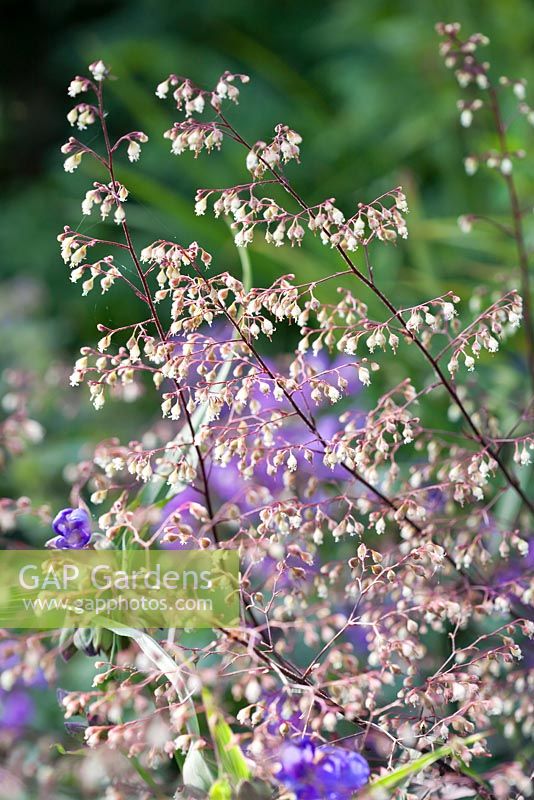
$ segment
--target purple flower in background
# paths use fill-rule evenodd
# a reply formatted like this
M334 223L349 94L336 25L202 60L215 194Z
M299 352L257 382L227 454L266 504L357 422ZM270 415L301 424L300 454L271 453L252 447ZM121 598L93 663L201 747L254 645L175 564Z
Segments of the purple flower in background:
M31 720L34 714L35 707L32 699L27 692L21 689L17 689L9 692L0 689L0 730L4 730L15 731L25 727Z
M350 625L345 631L345 638L350 642L354 649L354 655L359 658L366 659L369 653L369 641L368 637L371 629L368 626L356 624L357 625ZM351 609L347 609L347 613L351 614Z
M89 542L91 538L91 522L88 513L82 508L65 508L60 511L55 518L52 524L52 528L57 535L46 543L48 547L59 549L83 549Z
M47 685L41 670L31 679L18 678L10 690L0 689L0 731L16 732L25 727L31 722L35 709L34 703L26 688L31 687L43 688ZM15 667L20 661L19 655L13 651L13 641L5 640L0 643L0 674Z
M284 745L280 753L280 767L276 777L288 789L296 795L297 800L350 800L351 795L368 782L370 770L366 760L357 753L333 746L317 747L306 737L298 741L293 741Z
M261 699L261 704L266 707L265 718L267 725L267 731L273 736L277 736L281 722L286 723L292 732L298 732L303 735L306 725L306 717L300 709L293 695L288 695L284 689L280 690L264 692Z
M301 582L310 582L315 575L319 573L320 564L317 558L310 565L295 555L287 555L282 561L267 554L258 563L253 565L250 574L253 584L258 586L258 591L263 584L270 587L276 577L276 591L290 590ZM276 569L279 563L283 564L282 570Z
M15 651L16 647L15 641L6 639L0 642L0 674L11 669L20 663L20 655ZM47 683L41 668L30 678L18 678L13 688L28 687L34 687L43 688L47 686Z
M257 509L258 500L248 500L252 493L265 492L265 504L285 490L283 469L273 473L268 469L267 460L261 459L253 468L253 474L247 481L238 469L238 457L233 458L223 466L207 457L205 461L210 492L216 505L228 502L236 503L244 513ZM287 414L287 419L275 437L272 448L273 453L280 448L287 451L294 447L299 464L299 475L306 480L312 475L321 482L346 480L347 474L339 464L332 468L324 464L321 452L313 453L311 463L306 462L301 453L302 448L308 446L313 438L306 425L292 415L292 409L287 400L275 401L271 394L263 394L257 381L252 387L249 398L257 405L257 415L268 414L273 410ZM200 523L189 510L192 503L202 502L202 495L187 485L163 507L157 528L163 538L167 528L172 529L171 515L178 512L181 525L190 529L189 538L159 543L163 549L184 550L197 549ZM362 389L353 360L342 355L333 359L325 352L306 356L306 365L310 375L321 375L329 382L335 384L338 376L347 381L345 395L352 397ZM199 361L208 349L220 363L224 363L225 357L221 350L221 342L232 340L234 333L225 325L218 325L195 335ZM327 441L333 441L340 429L339 410L333 408L325 413L319 413L315 420L320 435ZM302 383L293 395L309 413L315 413L316 408L310 383L301 377ZM265 357L266 365L274 375L285 371L287 364ZM186 379L193 389L201 384L203 379L192 368ZM311 501L324 500L324 488L320 483L310 496ZM180 337L174 337L175 354L179 357L186 342ZM220 417L221 425L228 419L228 409L223 407ZM310 572L317 572L317 565L310 567L300 563L295 564ZM273 381L263 372L261 376L269 384ZM290 581L285 575L282 580L284 589ZM268 566L266 561L263 565L264 573ZM254 522L252 515L248 521Z

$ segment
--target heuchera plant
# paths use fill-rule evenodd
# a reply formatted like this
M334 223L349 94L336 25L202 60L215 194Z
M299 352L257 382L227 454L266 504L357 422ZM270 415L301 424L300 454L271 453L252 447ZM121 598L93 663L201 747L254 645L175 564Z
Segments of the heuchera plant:
M527 486L533 445L531 396L526 380L513 426L508 429L476 375L478 362L496 358L501 347L524 352L518 370L534 374L534 340L523 210L513 173L524 151L512 149L502 101L515 96L520 114L534 122L523 79L494 78L478 51L488 40L478 33L463 40L458 25L440 24L441 52L466 95L459 103L461 125L490 123L495 149L466 156L467 174L487 165L506 183L511 219L493 223L516 242L517 255L498 294L483 287L468 299L449 292L400 308L386 292L373 253L408 236L407 200L400 186L343 211L332 197L310 205L288 176L290 162L300 162L301 136L286 125L277 124L273 139L248 143L234 125L229 112L248 76L224 72L213 90L200 89L188 78L171 75L159 84L155 95L174 104L180 117L164 134L174 155L201 156L223 146L241 149L244 169L235 186L197 190L195 213L228 217L243 266L242 276L232 274L200 244L158 238L139 247L129 222L130 192L118 179L120 159L137 162L148 137L139 130L117 136L106 113L105 88L111 69L99 60L67 90L76 103L67 118L81 133L90 126L101 129L93 149L76 134L62 147L67 173L91 159L98 177L81 202L84 216L99 214L110 230L102 239L67 226L59 237L62 258L85 295L123 281L146 310L118 329L99 324L100 340L83 348L70 379L73 386L86 383L95 409L151 383L162 414L133 442L106 441L97 447L92 464L82 463L74 480L72 507L61 511L54 523L56 547L237 548L241 558L242 626L185 639L172 630L162 636L136 631L121 637L101 629L79 631L61 646L105 654L93 689L61 695L66 718L82 716L88 753L112 749L128 755L149 796L347 800L352 797L445 798L516 798L529 796L528 745L533 729L532 577L529 547L534 502ZM260 238L274 247L297 247L310 236L324 243L325 277L302 283L285 274L266 287L255 286L246 248ZM427 374L389 385L373 408L367 397L369 384L402 352ZM110 781L105 798L139 797L144 789L119 788ZM428 407L446 410L435 429L425 425ZM288 330L298 343L291 357L270 355L284 350ZM459 218L463 231L488 218L473 214ZM369 299L381 313L370 317Z

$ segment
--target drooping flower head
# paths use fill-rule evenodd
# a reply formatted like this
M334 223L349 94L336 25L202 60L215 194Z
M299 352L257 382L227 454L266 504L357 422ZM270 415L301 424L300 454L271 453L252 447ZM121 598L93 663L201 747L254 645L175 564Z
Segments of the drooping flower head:
M276 776L282 784L296 795L297 800L350 800L352 794L368 782L370 771L366 760L358 753L334 746L317 747L310 739L304 738L298 741L291 741L284 745L280 753L280 767Z
M59 549L82 549L87 546L91 538L91 524L89 514L82 508L65 508L58 513L53 521L52 527L57 536L47 542L48 547Z

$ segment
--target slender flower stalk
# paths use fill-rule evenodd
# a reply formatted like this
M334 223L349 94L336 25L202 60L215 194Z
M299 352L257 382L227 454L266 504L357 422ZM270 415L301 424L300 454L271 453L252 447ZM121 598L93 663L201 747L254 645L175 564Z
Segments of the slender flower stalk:
M147 304L152 315L152 319L162 343L166 344L167 338L152 297L148 282L140 263L133 245L125 215L120 222L124 235L128 251L134 264L139 278L143 287L143 298ZM203 455L199 446L195 441L196 433L189 411L183 397L178 381L174 380L174 384L178 393L178 397L184 413L198 460L201 476L204 495L210 520L212 520L211 531L216 543L218 542L217 528L213 522L214 514ZM105 110L103 104L102 89L103 85L100 81L96 87L98 106L98 116L100 120L107 155L105 163L109 173L112 191L116 191L117 187L114 174L113 163L113 152L124 138L119 139L112 149L110 141L107 126ZM116 195L116 202L121 203Z
M528 254L523 229L523 219L524 213L521 208L512 165L514 157L522 157L523 152L514 153L508 142L508 126L502 109L499 88L511 86L516 96L521 102L519 110L522 115L530 114L530 107L524 102L525 96L525 85L523 81L514 82L505 77L501 78L501 87L495 84L490 75L487 64L481 62L476 55L476 49L459 37L459 25L437 25L438 33L445 37L443 47L447 49L445 55L450 59L467 55L462 62L463 75L479 76L479 86L488 94L490 110L498 140L499 147L497 160L500 165L500 172L507 188L512 219L510 234L514 239L517 253L524 309L524 322L528 369L534 390L534 323L531 300L532 296ZM461 123L468 127L472 124L473 112L462 104L462 114L470 114L466 119L465 115ZM483 103L479 101L476 105L477 112L483 107ZM487 44L485 39L481 44ZM491 158L496 158L492 153Z

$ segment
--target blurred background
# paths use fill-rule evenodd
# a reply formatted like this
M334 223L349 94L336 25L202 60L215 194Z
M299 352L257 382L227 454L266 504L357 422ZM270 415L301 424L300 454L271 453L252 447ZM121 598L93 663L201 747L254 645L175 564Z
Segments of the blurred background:
M274 125L281 121L303 134L302 166L290 165L289 176L310 204L333 196L345 212L400 183L406 188L410 208L408 240L397 247L377 247L375 269L381 286L398 304L413 304L451 289L465 299L479 282L497 286L515 265L513 245L488 227L479 227L468 238L458 230L457 216L470 211L507 219L503 181L486 171L468 180L461 162L467 154L493 146L493 135L477 124L469 131L460 127L456 105L460 90L439 56L435 22L459 20L466 34L479 30L491 37L488 55L496 74L530 78L533 71L534 14L531 0L372 0L194 0L53 0L4 1L1 39L0 172L3 199L0 220L0 389L5 401L0 418L25 407L34 423L24 435L31 446L15 458L1 446L0 497L27 496L54 509L68 505L69 465L90 454L95 442L115 435L126 441L148 425L155 409L148 397L127 406L110 403L100 413L92 410L86 389L70 389L67 377L81 345L97 341L97 322L116 326L135 317L135 301L116 286L102 298L96 292L82 299L80 286L71 284L55 238L66 223L87 233L94 223L81 217L80 202L95 175L87 158L74 176L64 174L59 147L72 132L65 117L72 104L65 91L71 78L99 57L110 64L117 79L107 89L111 129L117 136L131 129L144 130L150 138L137 165L122 164L119 173L135 201L127 206L137 242L143 246L162 236L186 244L195 239L215 255L215 269L240 271L239 259L225 221L194 215L193 200L196 187L225 187L247 180L242 151L230 142L214 155L172 157L162 134L176 118L171 105L154 97L155 86L172 71L211 88L225 68L252 76L230 118L249 140L270 139ZM307 236L302 248L267 248L258 238L250 250L255 285L263 285L286 271L303 278L320 277L337 268L335 255ZM492 386L492 404L504 406L525 377L518 336L494 372L489 358L473 379ZM532 131L521 120L510 133L512 147L527 147ZM524 199L534 176L533 161L523 162L517 182ZM29 520L23 534L29 543L41 545L49 533ZM390 384L409 372L401 354L383 378ZM52 697L39 705L40 721L62 718ZM424 365L412 358L409 371L415 381L429 379ZM362 402L372 403L381 387L380 377ZM94 129L79 136L98 148ZM440 399L427 413L441 415Z

